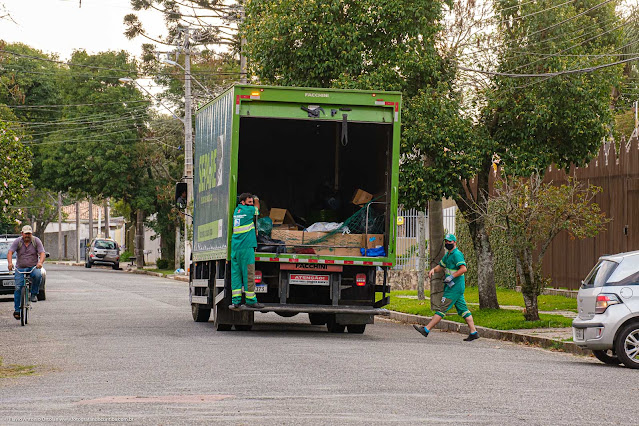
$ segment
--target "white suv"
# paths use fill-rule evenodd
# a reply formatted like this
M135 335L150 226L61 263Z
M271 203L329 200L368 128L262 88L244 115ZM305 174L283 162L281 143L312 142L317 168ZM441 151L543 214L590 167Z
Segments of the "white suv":
M602 256L583 282L578 294L578 316L573 322L573 340L578 346L592 350L594 355L603 362L609 364L618 364L622 363L628 367L639 369L639 251L607 256Z

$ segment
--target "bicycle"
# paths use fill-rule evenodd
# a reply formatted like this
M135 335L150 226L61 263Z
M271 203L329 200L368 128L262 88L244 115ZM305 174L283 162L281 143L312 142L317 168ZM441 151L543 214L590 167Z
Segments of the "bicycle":
M28 312L32 306L30 297L31 295L31 289L32 281L31 274L36 267L34 266L31 270L22 272L16 268L16 273L24 274L24 285L21 290L20 301L20 309L21 327L28 323Z

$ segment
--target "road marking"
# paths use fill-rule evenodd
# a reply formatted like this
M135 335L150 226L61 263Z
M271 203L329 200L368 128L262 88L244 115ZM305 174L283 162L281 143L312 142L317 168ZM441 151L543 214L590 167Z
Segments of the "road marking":
M76 403L82 405L107 404L134 403L204 403L224 400L225 399L234 397L234 395L168 395L166 396L152 396L148 397L136 396L112 396L88 400L83 400Z

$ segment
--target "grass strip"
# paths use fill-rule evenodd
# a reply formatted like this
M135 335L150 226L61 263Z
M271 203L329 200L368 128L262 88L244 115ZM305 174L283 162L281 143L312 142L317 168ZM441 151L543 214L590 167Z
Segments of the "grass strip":
M7 378L22 376L31 375L35 373L35 366L31 365L27 366L15 365L4 365L2 357L0 359L0 379Z
M544 314L540 314L540 321L526 321L522 312L504 309L471 309L474 320L476 325L499 330L530 329L541 328L558 328L571 327L572 319L560 315ZM398 293L404 292L391 293L390 304L384 308L400 312L430 317L435 314L430 309L430 300L421 301L414 299L401 298L397 297ZM455 313L452 315L446 315L446 320L465 323L464 319L457 315L453 307L449 313Z

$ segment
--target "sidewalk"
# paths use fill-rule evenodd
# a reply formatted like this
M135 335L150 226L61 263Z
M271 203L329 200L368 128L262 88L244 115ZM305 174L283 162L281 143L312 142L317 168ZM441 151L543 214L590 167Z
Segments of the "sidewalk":
M536 345L545 348L565 351L577 355L590 355L591 351L578 347L572 340L572 328L504 330L498 330L477 326L477 331L481 337L514 342L519 343ZM409 324L427 325L432 318L423 316L403 313L394 311L390 311L389 319L399 322ZM444 331L452 331L465 334L469 333L468 325L443 319L438 325L437 328Z

